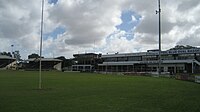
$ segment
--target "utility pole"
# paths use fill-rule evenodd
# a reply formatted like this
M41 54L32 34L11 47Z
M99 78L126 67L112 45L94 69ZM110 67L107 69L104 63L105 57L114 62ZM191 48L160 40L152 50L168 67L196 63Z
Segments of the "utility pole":
M156 14L159 14L159 61L158 70L158 74L160 77L161 73L161 11L160 4L160 0L158 0L158 8L160 9L156 10Z
M40 42L40 59L39 72L39 89L42 89L42 75L41 71L42 67L42 48L43 34L43 18L44 14L43 16L44 8L44 0L42 0L42 6L41 4L42 8L42 12L40 13L42 13L41 18L41 30L40 35L41 33L40 37L41 35Z

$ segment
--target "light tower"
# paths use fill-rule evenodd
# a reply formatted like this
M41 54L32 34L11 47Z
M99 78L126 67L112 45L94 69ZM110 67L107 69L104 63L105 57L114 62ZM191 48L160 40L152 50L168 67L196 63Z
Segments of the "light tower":
M13 58L14 56L13 49L14 45L12 43L11 48L11 54Z
M158 0L158 8L160 9L156 10L156 14L160 15L159 16L159 59L158 70L158 74L160 77L161 73L161 11L160 4L160 0Z

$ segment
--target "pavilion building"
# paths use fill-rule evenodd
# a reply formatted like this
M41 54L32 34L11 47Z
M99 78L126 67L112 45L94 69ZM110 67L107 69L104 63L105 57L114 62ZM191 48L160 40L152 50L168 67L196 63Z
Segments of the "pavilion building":
M103 62L98 64L98 71L103 72L158 72L159 56L159 51L157 50L148 50L147 52L131 53L124 53L118 54L120 53L102 55L101 57L102 61ZM161 54L161 72L167 72L172 74L175 73L200 73L200 48L194 48L192 49L188 49L172 50L162 51Z

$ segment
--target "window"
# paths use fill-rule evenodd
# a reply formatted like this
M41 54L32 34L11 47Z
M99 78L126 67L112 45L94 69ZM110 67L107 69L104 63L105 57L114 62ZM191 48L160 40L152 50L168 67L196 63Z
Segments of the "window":
M127 57L118 57L118 61L127 61Z
M131 56L133 57L128 57L128 61L141 61L141 56Z
M117 60L117 58L104 58L104 61L107 62L116 62Z
M154 55L150 56L145 56L141 57L143 58L143 61L149 61L154 60L158 60L158 56Z

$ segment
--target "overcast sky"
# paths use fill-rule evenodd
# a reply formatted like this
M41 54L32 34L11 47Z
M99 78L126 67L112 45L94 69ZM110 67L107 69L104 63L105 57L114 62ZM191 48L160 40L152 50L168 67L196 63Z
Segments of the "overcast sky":
M149 49L158 49L158 15L155 13L158 8L158 0L45 0L44 22L43 55L45 57L51 57L64 56L68 58L72 57L74 53L78 53L93 52L106 54L107 53L113 53L117 52L121 53L145 51ZM41 7L41 0L0 0L0 52L5 51L11 51L11 45L14 45L13 50L19 50L24 60L30 53L39 53L40 29ZM185 45L200 46L200 0L161 0L162 16L162 50L168 49L178 44Z

